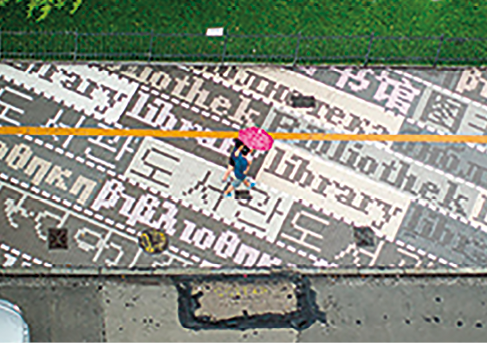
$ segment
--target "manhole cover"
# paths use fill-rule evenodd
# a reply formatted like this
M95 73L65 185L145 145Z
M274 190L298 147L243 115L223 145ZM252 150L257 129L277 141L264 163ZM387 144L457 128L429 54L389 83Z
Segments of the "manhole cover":
M252 198L249 190L236 190L235 193L235 199L244 200L251 200Z
M166 248L168 244L166 235L158 230L152 229L144 230L139 237L139 246L146 252L150 254L155 254L162 253Z
M290 101L291 99L291 106L295 108L314 108L315 106L315 97L311 96L292 95Z
M48 248L51 249L68 249L68 238L67 229L49 229L48 232Z
M358 247L370 247L375 245L375 236L371 228L369 227L354 227L354 238L355 242Z

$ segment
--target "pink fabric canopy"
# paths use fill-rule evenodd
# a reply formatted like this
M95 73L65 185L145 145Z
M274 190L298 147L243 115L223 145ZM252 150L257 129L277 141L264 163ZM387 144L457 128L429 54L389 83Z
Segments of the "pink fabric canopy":
M271 149L274 141L272 137L264 130L260 128L255 127L251 127L239 131L239 140L243 142L247 147L257 150L263 151L267 151Z

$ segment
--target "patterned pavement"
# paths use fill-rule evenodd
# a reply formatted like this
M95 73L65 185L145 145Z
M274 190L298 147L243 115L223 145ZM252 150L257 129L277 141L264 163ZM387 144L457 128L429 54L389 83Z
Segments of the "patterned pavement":
M224 185L221 181L232 145L231 140L98 137L17 136L0 136L0 262L4 267L52 265L131 267L197 266L218 268L224 266L266 267L273 266L307 266L326 267L385 266L450 267L487 265L487 155L484 146L468 144L277 142L271 152L255 154L250 174L258 181L250 201L221 198ZM162 128L176 130L235 130L256 124L270 131L298 132L484 134L487 130L487 73L475 70L429 71L417 70L249 67L209 67L93 64L83 65L0 63L0 125L22 125L64 127ZM162 229L169 238L169 248L161 255L148 255L138 246L138 234L148 228ZM315 108L299 109L291 107L289 99L295 93L316 97ZM67 236L67 249L49 248L50 236L63 231Z

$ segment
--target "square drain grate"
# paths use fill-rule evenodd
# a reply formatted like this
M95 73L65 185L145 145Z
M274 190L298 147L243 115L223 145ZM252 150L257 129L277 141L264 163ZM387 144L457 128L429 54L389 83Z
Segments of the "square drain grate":
M48 232L48 246L50 250L53 249L68 249L68 236L67 229L49 229Z
M311 96L292 95L290 99L291 105L292 107L297 108L314 108L315 106L315 97Z
M354 238L355 242L358 247L371 247L375 246L375 237L374 233L370 227L354 227L353 232L354 230Z

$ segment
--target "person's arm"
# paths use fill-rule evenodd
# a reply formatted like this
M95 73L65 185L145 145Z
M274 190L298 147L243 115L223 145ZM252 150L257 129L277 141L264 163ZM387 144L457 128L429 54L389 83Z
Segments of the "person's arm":
M248 157L245 157L247 161L248 165L248 166L245 172L245 175L247 175L247 174L250 169L252 162L252 158L250 158L249 154Z
M234 157L238 157L239 154L240 156L240 152L241 152L243 148L243 144L241 147L236 150L238 151L235 151L235 153Z
M238 148L235 152L235 157L239 156L240 153L244 146L242 144L242 146Z
M251 164L252 163L247 160L248 162L248 166L245 171L244 173L246 176L248 172L249 172Z

